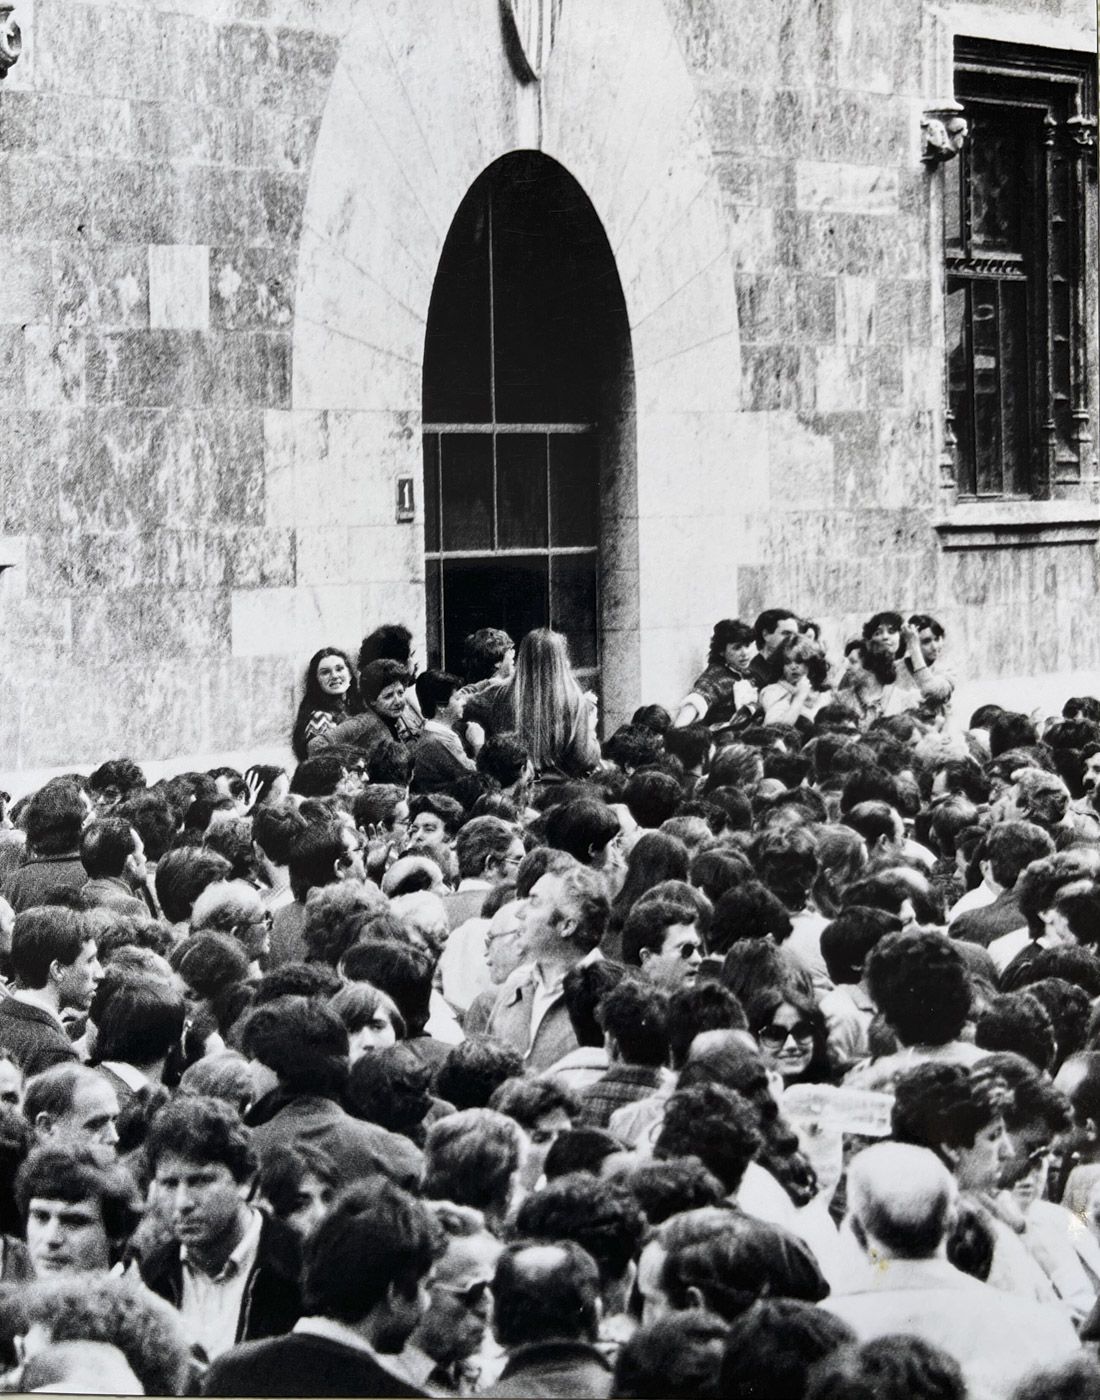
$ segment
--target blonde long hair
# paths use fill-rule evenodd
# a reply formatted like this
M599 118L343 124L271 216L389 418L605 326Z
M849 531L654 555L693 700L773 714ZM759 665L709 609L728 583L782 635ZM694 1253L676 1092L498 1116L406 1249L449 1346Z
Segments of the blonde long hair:
M564 760L582 758L592 746L588 733L588 702L570 667L565 636L548 629L535 629L525 635L518 650L512 688L516 727L538 771L561 767Z

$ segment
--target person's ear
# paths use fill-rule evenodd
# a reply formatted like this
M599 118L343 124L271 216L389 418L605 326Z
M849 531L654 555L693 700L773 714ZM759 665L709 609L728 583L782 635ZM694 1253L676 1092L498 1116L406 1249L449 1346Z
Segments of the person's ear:
M639 952L639 963L643 966L653 954L653 950L648 947L643 947Z
M53 1118L49 1113L42 1111L37 1114L34 1121L34 1128L37 1134L43 1138L52 1136L55 1130L55 1126Z
M48 981L57 983L61 980L63 970L62 965L59 960L55 959L50 963L48 971Z
M696 1286L692 1285L687 1288L686 1293L689 1308L693 1309L702 1310L706 1309L706 1300L702 1291Z

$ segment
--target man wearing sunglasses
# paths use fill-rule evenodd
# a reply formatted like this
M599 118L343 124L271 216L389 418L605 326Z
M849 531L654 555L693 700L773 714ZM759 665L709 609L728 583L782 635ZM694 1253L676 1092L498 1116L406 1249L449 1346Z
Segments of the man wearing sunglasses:
M636 903L625 923L622 942L622 956L626 963L640 966L644 975L671 993L683 986L693 984L697 978L703 954L703 945L695 920L695 912L684 905L667 900L655 899Z
M447 1202L427 1203L447 1239L446 1252L437 1259L426 1281L428 1304L400 1357L401 1369L414 1386L436 1393L469 1396L482 1388L479 1355L484 1343L491 1312L491 1283L503 1245L486 1229L481 1212Z

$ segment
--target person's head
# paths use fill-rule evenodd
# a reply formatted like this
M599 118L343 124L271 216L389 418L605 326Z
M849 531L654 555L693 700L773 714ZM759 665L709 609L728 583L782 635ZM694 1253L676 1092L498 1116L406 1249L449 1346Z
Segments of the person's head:
M750 1030L756 1039L766 1064L780 1074L786 1084L824 1077L826 1031L824 1018L812 997L806 997L793 987L766 988L747 1000L745 1010Z
M611 1058L630 1064L656 1068L665 1065L669 1054L667 1020L668 993L662 987L649 980L634 976L623 978L606 994L597 1007L597 1019L604 1032Z
M532 960L547 959L568 962L576 961L600 944L607 925L609 906L604 884L597 873L574 863L556 872L549 870L535 881L528 896L517 911L522 924L521 942L525 956Z
M847 1210L852 1229L862 1246L879 1258L925 1259L937 1256L944 1246L957 1194L956 1183L942 1161L929 1149L900 1142L883 1142L862 1150L851 1162L848 1172Z
M183 1031L186 1010L183 998L172 986L151 978L124 974L116 976L112 968L96 990L90 1015L96 1027L95 1055L98 1062L117 1061L140 1067L157 1065L179 1044ZM109 997L101 997L105 987L110 989Z
M443 1248L442 1236L429 1208L406 1191L381 1176L368 1177L341 1192L305 1243L302 1276L303 1312L355 1327L369 1326L371 1344L381 1353L399 1352L416 1326L422 1310L422 1284Z
M412 1038L422 1035L429 1017L434 960L426 951L390 938L371 937L357 943L347 951L341 961L340 970L343 977L350 982L365 981L387 994L395 1004L405 1024L407 1035Z
M158 901L166 919L173 924L188 922L196 899L209 884L229 878L232 871L231 862L215 852L200 846L186 846L169 850L158 863L154 883Z
M679 782L668 773L655 768L649 768L635 771L628 780L623 793L623 801L640 827L653 830L660 827L665 821L674 816L683 799L683 790Z
M80 845L81 862L90 878L124 878L132 885L141 884L147 870L143 843L128 821L114 817L105 817L88 825L83 832Z
M730 946L723 961L721 981L743 1006L763 989L783 987L792 982L803 987L805 991L812 992L812 984L808 973L803 973L781 949L767 939L737 940Z
M707 935L708 951L716 955L724 955L735 941L742 939L769 939L779 945L790 935L793 926L789 909L779 897L758 880L749 878L722 894L716 904Z
M867 958L885 935L901 931L901 921L895 916L883 910L860 906L851 906L841 911L822 932L820 945L823 959L830 978L836 984L858 984L862 979Z
M494 789L513 796L519 806L525 804L534 774L534 767L527 747L516 733L500 733L489 737L477 756L476 765L478 774Z
M462 684L461 678L453 674L439 670L427 670L418 675L414 683L414 688L420 710L424 718L447 723L453 722L461 717L462 700L459 694Z
M45 1143L32 1151L17 1174L15 1185L16 1202L25 1221L25 1238L36 1276L41 1279L61 1274L107 1272L117 1260L142 1214L134 1180L122 1165L107 1161L90 1146Z
M558 1134L546 1153L543 1164L546 1182L580 1172L602 1177L609 1174L615 1164L623 1160L624 1147L622 1141L607 1130L583 1125Z
M480 1212L448 1202L427 1202L428 1207L445 1240L445 1251L436 1259L427 1280L428 1302L412 1341L438 1365L449 1366L476 1353L483 1343L491 1309L491 1288L495 1267L503 1246L487 1229Z
M499 986L523 962L522 927L517 902L513 899L500 907L492 917L485 935L485 958L488 965L492 985Z
M508 1246L498 1259L493 1282L493 1328L497 1341L506 1351L525 1345L556 1341L593 1342L596 1338L599 1314L599 1279L597 1267L591 1256L571 1239L550 1243L517 1242Z
M639 1329L621 1346L615 1361L611 1393L626 1400L716 1400L720 1393L718 1381L727 1329L725 1321L712 1313L693 1309L669 1314Z
M903 645L901 637L902 621L901 615L894 611L886 610L875 613L863 624L862 633L865 649L869 652L878 652L891 658L900 657L903 651Z
M425 1197L448 1200L480 1210L493 1222L500 1222L507 1216L516 1188L525 1148L523 1137L516 1122L496 1110L474 1107L437 1120L429 1128L425 1143L425 1172L422 1190Z
M1054 920L1051 928L1051 912L1058 901L1062 890L1087 890L1092 882L1075 858L1076 852L1068 851L1033 861L1021 874L1016 886L1018 903L1032 939L1037 940L1049 931L1058 935L1060 942L1071 944L1077 939L1066 915L1067 905L1062 901L1063 918Z
M724 1191L720 1182L695 1156L664 1161L644 1161L613 1177L627 1186L637 1201L650 1226L654 1229L675 1215L705 1207L718 1207L724 1199Z
M433 1089L436 1095L459 1110L487 1107L497 1088L507 1081L523 1073L523 1061L518 1051L487 1036L471 1037L452 1047L435 1071Z
M364 980L347 983L329 999L328 1005L347 1030L349 1064L353 1065L367 1049L384 1049L404 1038L406 1033L405 1023L393 1000L384 992Z
M400 663L407 671L412 669L410 665L413 652L411 631L404 624L390 623L379 626L363 638L358 657L358 664L361 669L380 659L389 659Z
M455 842L455 852L460 877L486 879L495 884L513 878L525 854L523 841L514 827L494 816L481 816L466 822L458 832Z
M649 1267L658 1273L657 1289L672 1310L706 1307L730 1323L763 1297L783 1297L815 1304L825 1297L829 1290L811 1251L788 1233L771 1224L734 1211L702 1210L671 1219L661 1228L657 1241L646 1248L652 1259ZM647 1272L644 1255L639 1276Z
M892 1133L897 1143L928 1148L953 1172L961 1190L989 1190L996 1187L1012 1151L1003 1116L1003 1105L994 1101L993 1095L979 1092L970 1073L963 1066L928 1062L917 1066L900 1076L895 1086L895 1102L892 1112Z
M348 1110L356 1117L419 1142L423 1136L425 1119L432 1107L430 1067L406 1045L398 1043L388 1047L366 1050L356 1061L350 1072L344 1098Z
M251 1133L228 1102L215 1098L180 1095L165 1106L152 1120L145 1143L145 1155L152 1177L151 1202L175 1239L200 1253L218 1247L241 1218L245 1202L249 1199L257 1166Z
M87 787L98 812L105 815L113 810L133 793L146 789L147 782L144 772L134 761L126 757L107 761L99 766L88 778Z
M753 653L754 633L752 627L739 619L722 619L715 624L711 635L707 657L708 665L725 665L740 671L746 670L752 658Z
M23 1111L40 1142L69 1147L91 1146L108 1159L114 1156L118 1140L116 1125L119 1112L119 1103L114 1090L103 1076L79 1063L65 1063L51 1068L31 1078L27 1083Z
M771 652L768 657L770 677L773 681L782 681L791 686L796 686L806 678L817 689L823 688L827 675L827 664L823 648L809 636L787 636Z
M759 879L793 912L799 912L805 907L818 871L818 864L815 838L807 829L795 827L762 832L753 842L752 859Z
M896 854L902 847L905 837L904 824L896 808L882 801L865 801L857 804L849 810L844 819L846 825L862 837L871 858Z
M934 665L941 655L945 637L945 631L941 623L934 617L928 614L915 613L908 619L908 625L916 629L923 659L928 666Z
M346 879L365 880L362 851L358 834L338 820L309 824L292 838L288 852L288 868L291 889L298 903L304 903L310 890Z
M757 616L753 630L757 647L767 657L779 646L786 636L798 636L798 620L797 615L784 608L766 609Z
M20 987L48 992L60 1007L87 1010L97 983L104 972L98 960L96 941L82 916L73 910L58 906L35 906L17 913L11 942L10 961L12 971Z
M378 918L389 914L390 906L384 894L372 883L349 879L312 888L306 898L302 937L309 965L322 969L335 967L342 956L360 937L364 936Z
M717 1084L702 1084L695 1087L679 1090L668 1100L661 1130L654 1147L656 1159L671 1159L684 1156L696 1155L722 1184L727 1194L733 1194L739 1187L748 1164L760 1149L762 1140L757 1124L757 1114L749 1102L738 1093Z
M944 935L929 931L888 933L877 943L866 961L866 979L871 999L903 1045L927 1044L940 1046L958 1038L970 1012L972 993L966 961L955 945Z
M917 1335L898 1334L880 1337L857 1345L839 1347L812 1369L804 1400L965 1400L969 1392L961 1368L954 1357ZM1076 1390L1063 1396L1045 1382L1037 1390L1013 1391L1014 1400L1086 1400L1086 1394Z
M323 709L335 709L341 703L346 703L355 688L355 676L350 657L339 648L325 647L315 653L308 663L302 705L310 710Z
M409 679L407 668L401 662L390 659L380 659L371 662L361 668L359 682L360 695L365 707L373 711L392 724L400 717L405 705L405 692Z
M240 944L250 962L257 962L269 951L272 916L265 908L259 891L245 881L234 879L208 886L196 900L192 911L191 933L215 932L227 934Z
M583 865L604 870L609 864L623 864L619 844L620 824L618 816L605 802L589 798L580 798L554 807L546 820L546 840L551 847L567 852Z
M763 1297L734 1320L728 1330L720 1374L720 1393L724 1400L750 1400L768 1394L796 1400L803 1400L811 1368L846 1343L853 1342L856 1335L848 1324L830 1312L806 1302L792 1299Z
M570 1132L580 1113L580 1103L561 1081L548 1077L517 1076L506 1080L493 1091L488 1103L489 1108L513 1120L524 1132L528 1144L521 1174L524 1186L533 1187L541 1176L547 1155L559 1137Z
M621 1183L599 1179L586 1172L559 1177L525 1199L516 1216L514 1231L521 1238L544 1243L571 1239L587 1252L597 1264L605 1309L610 1313L623 1310L646 1229L645 1217L632 1193Z
M303 1239L309 1236L324 1217L342 1183L338 1168L327 1152L310 1142L303 1141L292 1144L281 1144L270 1149L262 1156L258 1177L258 1189L261 1197L269 1206L274 1216L290 1225Z
M467 685L494 678L506 680L512 675L515 663L515 643L506 631L494 628L482 628L465 638L463 650L463 668Z
M82 830L90 812L90 801L75 782L65 779L56 779L48 783L32 795L23 809L21 823L26 834L28 848L32 854L46 856L75 851L79 846Z
M667 1008L667 1025L670 1064L673 1069L680 1069L686 1061L691 1044L697 1036L710 1031L747 1030L747 1020L739 1001L727 988L711 980L699 980L674 991L669 998Z
M988 728L990 757L994 759L1014 749L1030 747L1036 743L1037 735L1033 721L1025 713L1003 710L991 718Z
M669 901L653 899L637 902L625 921L622 937L622 955L626 962L640 967L646 977L668 992L696 980L704 949L696 921L683 905Z
M421 793L411 799L409 806L410 818L409 841L426 850L434 852L452 844L464 817L463 809L456 799L438 793Z
M28 1289L22 1303L28 1329L24 1341L25 1366L21 1384L27 1388L40 1364L43 1368L62 1346L85 1350L94 1345L100 1352L94 1373L82 1373L108 1393L115 1389L110 1377L119 1372L118 1356L144 1395L182 1395L187 1388L190 1369L189 1344L177 1309L130 1278L84 1276L41 1281Z
M665 737L665 752L680 760L687 773L701 773L714 746L714 739L709 729L704 724L692 724L687 726L670 729Z
M277 1085L287 1094L309 1094L338 1099L345 1086L348 1067L348 1034L343 1023L334 1010L317 1001L295 996L285 996L253 1009L244 1020L238 1039L242 1053L269 1073L253 1073L260 1093Z
M179 1093L222 1099L242 1116L256 1097L248 1060L236 1051L227 1050L204 1056L186 1069L180 1079Z
M1042 1003L1026 990L991 997L982 1007L975 1022L975 1043L979 1048L993 1052L1006 1051L1021 1055L1043 1072L1052 1071L1057 1050L1054 1028L1050 1017Z

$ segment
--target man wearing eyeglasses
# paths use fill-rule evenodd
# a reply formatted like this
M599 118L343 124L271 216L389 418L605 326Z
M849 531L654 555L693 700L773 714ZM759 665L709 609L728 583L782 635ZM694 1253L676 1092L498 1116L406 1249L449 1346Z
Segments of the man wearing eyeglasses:
M427 1204L448 1239L445 1253L436 1261L426 1281L428 1304L399 1358L403 1372L415 1386L448 1395L478 1394L484 1383L480 1353L485 1342L491 1311L491 1286L496 1263L503 1245L486 1229L481 1212L445 1202Z
M640 966L644 975L671 993L683 986L692 985L697 978L703 954L702 940L695 922L694 910L668 900L655 899L636 904L627 919L623 930L622 955L626 963Z

